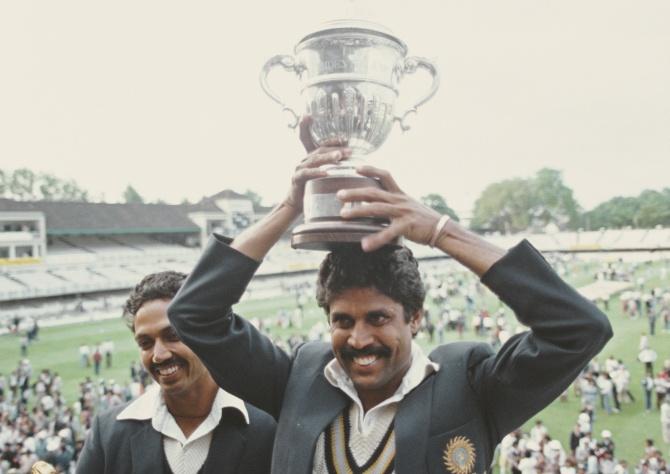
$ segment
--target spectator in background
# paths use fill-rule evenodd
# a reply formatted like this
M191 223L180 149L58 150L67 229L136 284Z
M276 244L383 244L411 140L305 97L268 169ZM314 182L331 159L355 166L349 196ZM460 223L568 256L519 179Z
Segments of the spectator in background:
M644 453L644 457L648 457L654 454L657 450L657 449L654 443L654 440L650 438L645 439Z
M652 407L652 395L654 388L654 380L650 374L646 373L643 377L642 382L642 386L645 396L645 407L646 411L651 411Z
M654 390L656 394L656 407L659 411L662 403L666 395L666 394L670 389L670 378L665 371L660 371L654 379Z
M101 348L105 361L105 367L109 369L112 367L112 363L114 348L114 343L111 339L103 342Z
M102 355L99 344L95 349L92 356L94 368L94 373L97 375L101 374L100 373L100 367L102 359Z
M653 363L657 357L657 353L650 347L649 343L649 339L646 333L642 333L640 338L639 345L639 350L638 359L644 364L645 368L645 372L651 376L653 376Z
M84 343L82 343L79 347L79 351L80 365L82 368L87 367L85 368L90 367L90 349L88 345Z
M21 357L25 357L28 355L28 351L29 339L27 335L25 335L21 337L20 342L20 351Z
M661 429L664 443L670 444L670 398L667 394L661 406L660 415Z
M580 424L575 424L570 434L569 443L570 448L572 456L575 456L576 450L579 445L579 442L583 435L580 429Z
M614 386L609 375L609 374L603 372L599 375L597 384L600 391L600 394L603 405L603 407L608 415L612 414L614 412L619 410L613 407L613 396Z
M547 428L543 424L541 419L537 419L534 426L530 431L530 436L532 440L539 444L543 441L548 432Z
M31 466L30 474L57 474L56 468L50 464L46 462L42 461L38 461Z

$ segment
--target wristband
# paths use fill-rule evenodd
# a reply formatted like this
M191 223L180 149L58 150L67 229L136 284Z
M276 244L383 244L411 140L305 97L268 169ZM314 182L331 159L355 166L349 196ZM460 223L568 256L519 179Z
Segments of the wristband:
M441 234L450 218L447 214L442 215L436 224L429 242L428 245L432 248L434 247L440 235Z

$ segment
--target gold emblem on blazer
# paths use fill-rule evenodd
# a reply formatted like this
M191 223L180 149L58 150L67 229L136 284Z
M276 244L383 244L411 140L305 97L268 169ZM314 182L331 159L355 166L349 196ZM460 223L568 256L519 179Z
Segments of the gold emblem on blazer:
M471 474L474 470L476 455L474 445L467 437L461 436L457 436L448 441L444 451L443 458L444 464L447 470L456 474Z

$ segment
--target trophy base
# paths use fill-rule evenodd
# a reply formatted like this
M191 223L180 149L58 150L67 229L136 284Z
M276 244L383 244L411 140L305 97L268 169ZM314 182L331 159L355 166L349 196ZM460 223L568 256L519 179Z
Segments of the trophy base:
M383 230L386 226L378 224L366 224L355 222L340 221L336 222L321 222L305 224L300 225L295 228L292 235L291 244L292 248L298 249L331 251L340 248L353 245L360 245L361 240L366 236ZM399 245L399 239L394 239L389 245Z
M336 196L337 191L341 189L365 187L376 187L381 189L380 183L375 179L358 175L352 176L334 175L307 181L304 199L305 223L298 226L293 230L291 242L292 247L297 249L318 250L333 250L344 246L359 245L361 240L366 236L383 230L388 224L388 219L365 218L355 219L341 219L340 214L343 204ZM398 238L390 244L398 246ZM351 203L355 207L361 203Z

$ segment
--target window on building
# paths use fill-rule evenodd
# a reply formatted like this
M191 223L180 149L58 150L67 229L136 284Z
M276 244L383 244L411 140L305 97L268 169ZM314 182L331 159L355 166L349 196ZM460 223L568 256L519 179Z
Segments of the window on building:
M31 246L17 246L16 249L16 258L29 258L34 256L33 247Z

